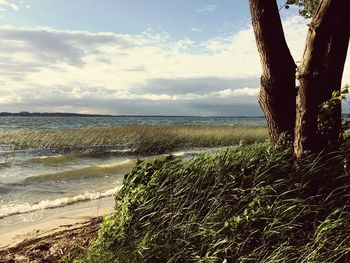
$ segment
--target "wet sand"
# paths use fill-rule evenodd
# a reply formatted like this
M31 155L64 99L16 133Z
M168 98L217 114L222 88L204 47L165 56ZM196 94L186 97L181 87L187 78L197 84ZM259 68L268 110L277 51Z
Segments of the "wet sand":
M105 215L114 211L114 199L112 196L96 200L76 203L74 204L52 209L43 210L25 214L11 216L0 220L0 250L4 250L10 247L14 247L19 244L32 239L35 239L73 228L77 226L83 225L97 217Z

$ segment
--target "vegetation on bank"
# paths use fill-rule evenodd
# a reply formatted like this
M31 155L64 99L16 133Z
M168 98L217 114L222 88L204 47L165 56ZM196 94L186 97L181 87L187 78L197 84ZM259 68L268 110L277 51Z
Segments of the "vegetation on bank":
M41 130L0 130L0 144L12 145L17 149L35 148L36 149L54 149L58 151L69 151L89 149L93 148L110 149L131 149L140 154L150 154L169 153L175 150L194 147L215 147L230 146L242 143L248 144L265 141L268 137L267 130L265 127L197 125L163 125L161 126L132 126L112 128L95 128L47 131Z
M189 161L184 161L172 156L164 160L151 163L140 161L124 179L124 187L116 196L117 209L115 214L105 218L97 239L75 262L115 262L119 263L166 262L344 262L350 261L350 177L349 162L350 152L349 143L345 142L341 151L308 156L301 160L296 160L290 147L275 149L264 143L242 146L211 154L206 154ZM64 261L73 261L68 254Z

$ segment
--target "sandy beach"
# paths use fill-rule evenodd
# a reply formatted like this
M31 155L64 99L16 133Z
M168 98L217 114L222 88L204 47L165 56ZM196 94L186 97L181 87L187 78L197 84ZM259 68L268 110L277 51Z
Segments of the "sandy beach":
M31 251L38 246L44 248L41 241L45 240L44 245L48 246L46 250L53 254L61 249L60 254L64 254L61 248L52 249L55 244L47 244L51 238L58 242L56 239L62 237L64 240L67 235L80 235L80 237L73 237L75 239L84 241L84 235L87 239L91 238L91 234L81 233L85 231L97 231L98 225L101 221L100 217L114 211L114 197L101 198L102 199L77 203L70 205L53 209L49 209L26 214L12 216L0 220L0 262L11 262L11 260L16 260L13 262L34 262L22 255L27 253L25 252ZM33 261L37 263L42 261ZM95 225L92 228L91 224Z

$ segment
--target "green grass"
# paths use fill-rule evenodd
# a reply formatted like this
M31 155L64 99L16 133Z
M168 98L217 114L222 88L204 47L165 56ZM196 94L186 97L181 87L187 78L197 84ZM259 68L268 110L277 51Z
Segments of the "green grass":
M341 151L307 157L301 161L295 160L290 149L273 149L266 143L238 147L212 154L205 154L190 161L183 161L172 156L150 163L140 161L125 178L123 188L116 196L117 210L114 214L105 218L97 239L75 262L116 262L120 263L165 262L300 262L350 262L350 173L349 166L350 148L345 146Z
M92 147L104 149L109 148L121 149L126 148L130 148L134 149L136 153L145 154L154 154L170 152L177 149L193 147L218 147L235 145L241 143L248 143L261 142L267 139L267 128L261 127L221 126L176 125L170 126L135 126L112 128L98 128L80 129L51 131L29 130L0 130L0 144L12 145L17 149L35 148L48 149L55 149L59 151L79 150Z

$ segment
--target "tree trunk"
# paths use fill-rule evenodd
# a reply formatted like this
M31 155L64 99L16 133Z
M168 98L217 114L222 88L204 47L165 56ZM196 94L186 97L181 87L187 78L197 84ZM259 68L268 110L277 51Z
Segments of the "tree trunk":
M286 42L276 1L268 0L249 0L250 9L255 36L262 66L261 86L259 98L259 103L264 112L267 122L271 141L276 142L281 134L285 133L293 137L294 133L295 117L295 99L296 95L295 78L296 66L290 52Z
M312 21L309 28L304 54L300 68L298 78L300 82L297 98L297 111L294 148L296 156L300 158L304 155L311 153L317 152L327 147L328 143L336 145L338 140L340 130L341 112L340 105L336 106L332 111L334 122L331 132L323 138L318 130L318 117L321 104L330 99L333 90L340 89L342 76L346 55L349 38L348 29L344 29L341 23L347 24L345 11L349 5L348 0L323 0L320 4Z
M319 105L330 100L334 91L341 92L342 78L349 44L350 28L350 24L346 14L349 9L345 7L340 14L341 16L338 20L336 28L333 32L330 40L329 41L329 47L328 52L324 61L324 68L322 73L320 76L320 83L322 83ZM338 148L340 142L341 124L342 120L341 115L341 103L335 105L335 107L330 109L331 120L329 120L330 129L324 134L320 134L321 143L321 147L333 150Z

